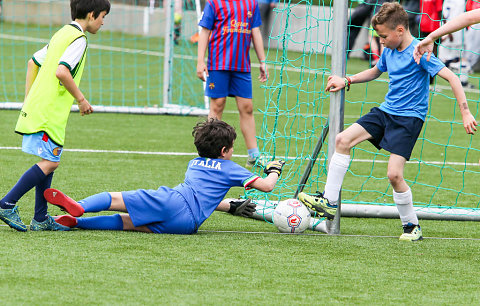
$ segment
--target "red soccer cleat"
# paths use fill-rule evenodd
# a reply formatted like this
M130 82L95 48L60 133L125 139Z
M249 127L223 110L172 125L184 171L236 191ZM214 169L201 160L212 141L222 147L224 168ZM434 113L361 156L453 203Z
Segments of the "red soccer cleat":
M50 203L60 207L60 208L76 218L82 216L85 211L84 208L75 201L66 195L62 192L56 189L49 188L44 191L44 196L46 200Z
M68 215L64 215L60 216L55 216L54 219L56 222L64 226L71 227L69 228L75 227L78 223L76 218L72 216Z

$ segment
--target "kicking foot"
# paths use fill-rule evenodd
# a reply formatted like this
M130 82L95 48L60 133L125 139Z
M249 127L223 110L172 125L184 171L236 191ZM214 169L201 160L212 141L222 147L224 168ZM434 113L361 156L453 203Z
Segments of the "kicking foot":
M327 199L322 196L324 195L318 192L317 191L317 195L313 196L308 195L302 191L298 196L298 199L309 208L317 213L320 217L324 217L330 220L334 219L337 209L337 205L331 205Z
M58 216L54 217L55 221L60 224L67 227L72 228L76 226L77 226L78 222L76 218L72 216L68 215L61 215L63 216Z
M46 200L50 203L60 207L60 208L76 218L82 216L85 211L84 208L75 201L66 195L62 192L56 189L49 188L44 191L44 196Z
M423 239L421 227L419 225L411 224L413 223L409 223L404 225L403 226L404 232L399 238L400 241L418 241Z

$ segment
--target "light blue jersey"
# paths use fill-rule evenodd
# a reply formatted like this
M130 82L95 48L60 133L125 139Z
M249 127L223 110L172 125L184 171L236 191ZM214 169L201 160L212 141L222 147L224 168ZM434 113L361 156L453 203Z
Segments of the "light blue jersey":
M446 66L438 59L433 54L428 62L426 59L426 53L421 59L420 64L416 64L413 57L414 47L420 42L415 38L410 45L404 50L400 52L396 49L384 48L376 67L383 72L388 72L389 78L389 89L384 101L379 108L383 111L393 115L416 117L424 121L428 110L428 105L429 85L430 77L433 77Z

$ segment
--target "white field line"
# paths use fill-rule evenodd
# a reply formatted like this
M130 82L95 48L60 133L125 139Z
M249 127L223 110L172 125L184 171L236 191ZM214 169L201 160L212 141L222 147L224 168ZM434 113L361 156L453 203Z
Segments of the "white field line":
M115 154L150 155L173 156L198 156L197 152L166 152L158 151L160 152L150 151L141 151L119 150L109 150L87 149L65 149L63 150L69 152L92 153L102 153ZM437 161L421 161L425 164L438 165L463 166L463 165L470 166L478 166L477 163L451 162ZM388 160L383 160L375 159L377 160L363 159L354 159L353 162L370 163L374 162L377 163L388 163ZM21 147L0 147L0 150L21 150ZM249 157L246 155L239 155L236 154L233 156L243 158ZM420 161L409 161L406 163L414 164L418 164ZM289 156L287 160L293 160L298 157ZM321 161L324 159L320 159Z
M393 236L371 235L343 235L341 234L337 235L333 235L312 233L308 233L294 234L290 233L270 232L263 232L259 231L255 232L245 231L224 231L218 230L220 231L214 230L198 230L199 233L203 233L236 234L271 235L282 235L305 236L311 236L334 237L343 237L366 238L391 238L398 239L398 236ZM450 240L467 240L480 241L480 238L474 238L452 237L422 237L425 239ZM8 225L4 224L0 224L0 227L8 227ZM422 243L420 242L413 242L416 243Z
M366 238L393 238L398 240L398 236L393 236L371 235L345 235L341 234L337 235L332 235L316 233L308 233L294 234L290 233L270 232L260 232L238 231L228 231L204 230L200 230L197 232L212 233L224 233L231 234L229 233L238 234L259 234L266 235L264 234L279 235L288 235L311 236L335 237L343 237ZM452 237L422 237L425 239L449 240L467 240L480 241L480 238L474 238ZM422 242L417 242L420 243Z

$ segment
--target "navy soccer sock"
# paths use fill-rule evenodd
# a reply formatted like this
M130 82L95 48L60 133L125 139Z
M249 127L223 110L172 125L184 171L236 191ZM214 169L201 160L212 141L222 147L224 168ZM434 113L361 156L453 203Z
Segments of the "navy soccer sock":
M77 218L77 224L75 227L84 229L97 230L123 230L123 222L119 213L114 215L106 216L101 216L87 217Z
M39 222L44 222L47 218L48 209L47 202L44 196L44 192L46 189L51 187L51 183L53 178L54 172L53 172L46 176L46 177L43 181L36 185L35 196L35 208L34 219Z
M15 185L0 202L0 208L5 209L9 209L13 208L21 197L35 186L42 182L46 177L43 172L37 164L35 164L29 169L24 173Z
M98 212L107 210L110 208L112 199L110 193L106 192L104 192L86 198L78 202L85 210L85 212Z

